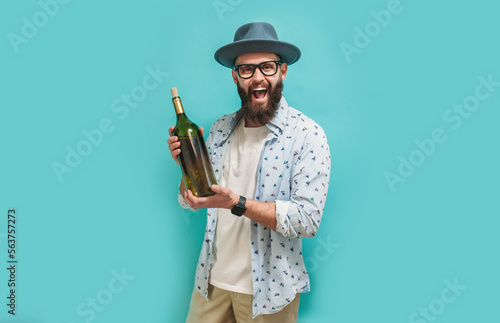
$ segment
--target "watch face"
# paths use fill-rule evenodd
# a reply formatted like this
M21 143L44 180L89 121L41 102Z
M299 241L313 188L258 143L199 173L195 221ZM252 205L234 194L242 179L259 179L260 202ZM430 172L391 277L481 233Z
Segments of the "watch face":
M240 196L239 202L231 209L231 213L238 216L242 216L246 210L245 206L246 202L246 198L242 196Z
M234 206L231 211L234 215L241 216L242 216L244 212L246 209L238 204Z

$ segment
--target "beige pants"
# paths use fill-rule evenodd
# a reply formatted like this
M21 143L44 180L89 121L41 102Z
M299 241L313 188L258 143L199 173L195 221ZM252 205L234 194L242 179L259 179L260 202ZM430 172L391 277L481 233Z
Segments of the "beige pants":
M253 297L252 295L230 292L213 286L209 283L208 294L208 301L194 290L192 295L189 313L187 318L186 323L245 323L249 322L258 323L295 323L298 315L299 301L299 294L297 294L294 300L278 313L258 315L252 320L252 305Z

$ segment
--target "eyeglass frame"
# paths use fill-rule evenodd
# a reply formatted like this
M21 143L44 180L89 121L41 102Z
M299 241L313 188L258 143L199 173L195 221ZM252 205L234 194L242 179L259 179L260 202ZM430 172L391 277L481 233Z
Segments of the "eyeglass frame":
M278 66L282 66L282 62L280 61L267 61L257 64L241 64L234 66L234 69L238 75L241 79L249 79L253 77L257 68L259 69L261 73L265 76L271 76L275 75L278 71ZM263 72L261 68L261 65L267 63L269 63L272 62L276 64L276 71L272 74L268 75ZM239 71L239 67L244 66L244 65L253 67L253 71L251 75L248 77L243 77L241 76Z

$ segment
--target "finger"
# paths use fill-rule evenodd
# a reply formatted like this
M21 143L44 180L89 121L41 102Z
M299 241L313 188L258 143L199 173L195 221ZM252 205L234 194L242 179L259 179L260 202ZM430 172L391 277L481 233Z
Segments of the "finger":
M221 193L224 193L223 187L222 187L218 185L214 184L211 186L211 190L215 193L217 194Z
M204 132L204 128L202 127L200 127L200 130L203 137Z
M169 145L173 143L179 142L180 145L180 142L178 136L172 136L167 139L167 144L169 144Z
M214 184L211 186L211 190L215 193L221 195L228 196L232 194L232 190L226 187L219 186L219 185Z
M174 141L170 143L169 144L169 150L173 151L174 149L178 149L181 145L182 144L178 141Z
M181 150L180 149L176 149L171 151L171 155L174 161L179 165L180 165L179 160L179 156L181 152Z
M175 126L171 126L169 129L169 134L171 137L175 129Z
M171 153L173 156L177 156L180 155L181 151L180 149L175 149L171 151Z
M181 154L181 150L179 149L174 149L169 152L171 152L171 156L173 157L175 161L177 161L180 154Z
M185 196L186 200L190 202L191 205L193 203L192 199L194 196L190 190L188 190L190 189L186 190L184 194L185 194Z
M177 164L179 164L178 156L181 154L181 149L178 148L182 145L181 144L179 141L174 141L172 142L170 142L168 147L172 157ZM170 139L176 138L177 137L172 137L166 142L173 141Z
M190 199L188 192L189 192L191 191L187 190L184 192L184 196L183 196L185 201L192 207L194 207L193 203Z
M201 208L201 207L199 204L198 198L195 197L193 193L189 190L186 190L185 195L185 199L192 207Z

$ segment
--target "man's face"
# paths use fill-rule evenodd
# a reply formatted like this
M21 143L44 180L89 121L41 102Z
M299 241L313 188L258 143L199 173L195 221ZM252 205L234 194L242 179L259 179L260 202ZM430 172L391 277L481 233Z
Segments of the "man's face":
M238 88L238 92L242 101L242 108L244 111L246 119L253 125L264 125L272 119L279 106L283 85L282 81L286 78L287 67L286 63L282 63L278 68L277 73L271 76L265 76L257 67L252 77L247 79L242 79L233 68L232 73L233 79ZM279 61L279 56L273 53L249 53L238 56L234 65L249 64L258 64L269 61Z

